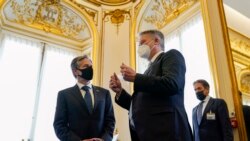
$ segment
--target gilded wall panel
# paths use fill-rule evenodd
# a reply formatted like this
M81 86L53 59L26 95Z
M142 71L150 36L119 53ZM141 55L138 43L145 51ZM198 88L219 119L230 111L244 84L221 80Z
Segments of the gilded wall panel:
M239 86L242 93L250 96L250 38L243 35L233 30L229 29L230 41L231 46L232 50L233 58L235 66L236 74L238 81Z
M42 30L48 33L52 33L60 36L72 39L76 41L83 41L91 37L90 32L83 18L78 14L71 9L63 5L57 0L10 0L4 5L3 11L5 19L13 24L17 24L28 27L36 29Z
M140 20L142 27L140 28L152 28L161 29L167 25L169 23L175 19L181 14L187 10L191 7L197 2L199 2L196 0L152 0L150 4L148 5L147 9L143 15L143 17L141 21Z

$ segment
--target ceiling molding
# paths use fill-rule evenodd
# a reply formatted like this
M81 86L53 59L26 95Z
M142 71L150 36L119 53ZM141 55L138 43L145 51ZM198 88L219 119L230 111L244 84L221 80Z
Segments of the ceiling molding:
M135 0L82 0L90 3L91 3L97 6L107 5L108 6L119 6L127 4L132 2L133 3L137 1Z

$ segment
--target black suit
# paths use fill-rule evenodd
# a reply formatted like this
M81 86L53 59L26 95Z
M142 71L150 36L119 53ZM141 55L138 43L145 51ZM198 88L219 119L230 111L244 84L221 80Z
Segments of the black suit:
M92 114L88 111L85 102L78 86L76 84L75 86L61 91L58 94L56 110L54 122L54 126L55 132L58 138L63 141L79 141L83 139L86 139L95 137L104 139L104 141L111 141L112 139L114 129L115 121L112 103L109 91L105 89L95 86L93 86L94 100L94 108Z
M215 99L210 97L210 98L204 110L200 125L198 125L197 118L197 110L198 106L196 106L193 110L193 126L195 141L199 141L198 137L200 137L200 141L233 141L233 135L232 128L230 122L227 106L224 100L220 99ZM207 115L214 115L212 119Z
M145 72L144 74L136 74L134 85L134 92L132 96L128 94L124 89L120 96L116 101L122 107L129 110L130 105L132 101L132 113L136 131L137 137L135 136L134 132L131 128L131 137L133 141L192 141L192 134L184 106L184 96L185 74L186 68L184 59L180 52L176 50L171 50L165 53L161 53L151 65Z
M248 138L248 141L250 141L250 106L246 105L243 105L243 112L245 124L247 134Z

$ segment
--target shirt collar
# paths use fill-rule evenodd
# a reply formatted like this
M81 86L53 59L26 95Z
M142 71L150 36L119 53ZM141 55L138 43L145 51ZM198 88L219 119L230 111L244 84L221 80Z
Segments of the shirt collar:
M151 59L150 62L153 63L156 59L163 51L160 51L154 55Z
M84 84L77 82L77 84L80 90L83 86L85 86ZM92 84L90 83L86 85L87 86L91 89L92 89Z
M210 97L209 95L207 96L206 97L203 101L206 103L209 101Z

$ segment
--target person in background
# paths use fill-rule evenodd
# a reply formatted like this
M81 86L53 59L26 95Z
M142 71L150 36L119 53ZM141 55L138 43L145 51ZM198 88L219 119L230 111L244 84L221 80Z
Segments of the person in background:
M192 133L184 106L184 91L186 67L184 58L180 52L174 49L164 52L164 36L160 31L154 30L148 30L140 33L140 40L138 50L138 54L143 58L144 58L151 62L148 68L143 74L136 73L132 68L122 63L120 67L123 75L123 79L134 84L133 86L134 92L132 96L122 88L120 81L115 73L111 76L110 87L116 94L115 99L116 103L129 111L129 122L132 141L192 141Z
M109 91L103 88L96 86L92 85L91 82L93 75L92 61L85 55L74 58L71 63L71 67L73 74L77 81L76 85L72 87L59 91L57 99L56 110L53 124L55 132L58 138L62 141L110 141L112 140L115 123L114 113L113 108L111 97Z
M248 105L244 105L243 102L243 98L242 93L240 90L239 93L242 103L243 115L246 129L246 133L247 133L248 140L250 140L250 106Z
M193 108L192 116L193 124L193 130L195 141L233 141L233 132L232 127L230 122L228 110L226 102L223 99L213 98L209 96L209 91L210 87L208 82L206 80L200 79L195 81L194 80L193 87L194 85L194 90L196 94L197 99L201 101L197 106Z
M243 113L245 124L247 135L248 136L248 140L250 140L250 106L248 105L242 105L243 107Z

